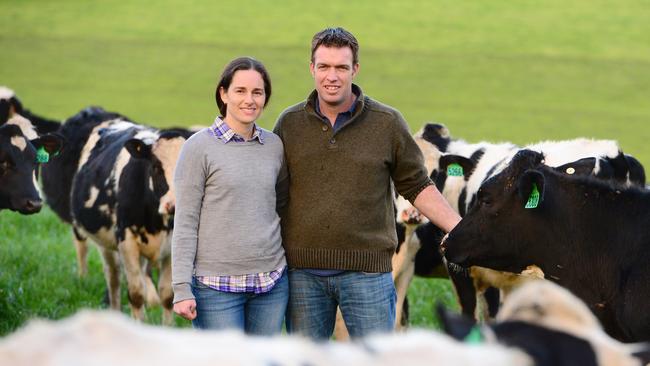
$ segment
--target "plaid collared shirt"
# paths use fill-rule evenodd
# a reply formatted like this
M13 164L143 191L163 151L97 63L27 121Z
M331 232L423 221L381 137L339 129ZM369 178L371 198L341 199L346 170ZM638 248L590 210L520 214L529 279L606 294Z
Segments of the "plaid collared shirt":
M211 288L219 291L236 293L251 292L258 294L270 291L281 277L286 266L276 270L268 272L241 275L221 276L196 276L196 280ZM236 133L218 116L208 130L212 135L225 143L231 142L246 142L244 138ZM264 143L261 129L256 125L254 125L253 137L248 141L257 139L261 145Z
M246 142L245 138L238 134L233 130L217 115L213 124L209 128L209 133L213 136L219 139L225 143L231 142ZM264 144L264 140L263 136L262 131L255 123L252 138L248 141L258 140L260 144Z
M265 293L271 290L282 276L285 266L275 271L254 274L223 276L196 276L196 280L211 288L219 291L235 293L250 292L257 294Z

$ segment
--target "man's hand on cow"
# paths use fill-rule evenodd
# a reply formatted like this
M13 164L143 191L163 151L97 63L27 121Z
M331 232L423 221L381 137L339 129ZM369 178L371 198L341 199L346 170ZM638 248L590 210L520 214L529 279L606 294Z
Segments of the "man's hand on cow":
M174 304L173 311L177 314L186 319L191 320L195 319L197 315L196 308L196 301L193 299L186 299L188 300L183 300Z

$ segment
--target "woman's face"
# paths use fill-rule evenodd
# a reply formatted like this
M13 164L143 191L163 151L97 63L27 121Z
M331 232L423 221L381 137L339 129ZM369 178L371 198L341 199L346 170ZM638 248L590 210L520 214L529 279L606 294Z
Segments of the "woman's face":
M239 70L234 73L232 81L227 90L220 89L221 98L227 106L225 120L230 123L236 123L245 125L253 123L258 119L263 109L266 99L264 84L261 74L255 70L251 69L249 70Z

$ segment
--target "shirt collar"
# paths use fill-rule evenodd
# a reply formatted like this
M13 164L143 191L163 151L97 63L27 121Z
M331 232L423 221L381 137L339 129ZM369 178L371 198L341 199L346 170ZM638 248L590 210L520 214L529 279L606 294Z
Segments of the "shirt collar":
M231 141L236 142L246 142L247 140L243 137L230 128L224 120L220 116L216 116L214 123L210 127L211 134L225 143L227 143ZM257 140L260 144L264 144L264 140L262 130L254 123L253 134L249 141Z
M357 103L356 103L359 97L359 95L355 94L353 88L353 94L355 98L349 109L347 111L338 113L339 115L342 114L346 114L351 115L354 113ZM318 96L315 100L314 106L315 111L319 116L324 117L325 117L322 113L320 109L320 102Z

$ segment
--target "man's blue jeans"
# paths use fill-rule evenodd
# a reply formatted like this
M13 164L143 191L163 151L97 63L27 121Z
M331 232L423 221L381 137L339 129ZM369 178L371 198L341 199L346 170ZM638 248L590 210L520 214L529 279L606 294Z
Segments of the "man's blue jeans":
M334 329L337 307L339 306L347 328L351 337L356 338L379 332L389 332L394 329L395 317L396 293L391 273L346 272L332 276L320 276L297 269L289 269L289 275L290 293L287 314L287 330L291 333L298 333L319 340L325 340L330 338Z
M280 334L284 323L289 291L287 271L285 270L281 278L270 291L262 294L246 293L231 293L214 290L197 281L193 281L192 289L197 305L197 316L192 322L194 328L205 329L235 329L244 330L247 334L262 335Z

